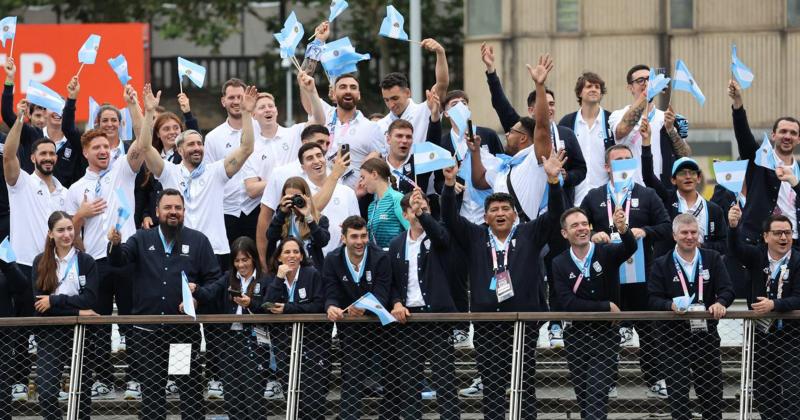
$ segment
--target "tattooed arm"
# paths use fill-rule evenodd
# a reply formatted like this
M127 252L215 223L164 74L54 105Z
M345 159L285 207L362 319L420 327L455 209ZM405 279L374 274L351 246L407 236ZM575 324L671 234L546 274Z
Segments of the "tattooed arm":
M641 96L636 99L626 112L617 126L614 134L617 142L629 135L641 118L646 109L648 104L645 89L642 93Z
M241 141L239 147L229 154L225 159L224 165L226 173L229 178L233 177L244 165L248 158L252 153L254 149L254 132L252 114L255 108L255 104L258 93L254 86L248 86L245 91L244 98L242 102L242 132Z

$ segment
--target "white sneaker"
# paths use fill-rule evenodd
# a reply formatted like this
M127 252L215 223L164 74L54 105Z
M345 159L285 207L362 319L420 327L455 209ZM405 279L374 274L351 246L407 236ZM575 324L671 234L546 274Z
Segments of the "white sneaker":
M59 391L58 400L61 401L67 401L69 396L69 394L67 391L61 390Z
M139 383L134 381L129 381L126 385L126 389L124 395L124 400L136 400L141 399L142 394L141 393L141 388Z
M126 351L127 349L126 342L126 338L124 335L120 335L118 344L117 345L117 350L120 351Z
M563 330L559 324L551 324L550 327L549 337L550 343L550 348L564 348Z
M454 330L453 335L454 349L473 349L472 334L470 334L470 331L460 330Z
M663 379L655 383L654 385L650 386L646 393L648 398L652 398L667 399L668 397L667 387Z
M114 397L114 389L101 382L94 382L91 389L91 399L106 399Z
M616 386L613 386L609 388L608 397L609 399L613 399L618 398L618 390Z
M632 346L633 342L634 333L632 328L626 327L619 327L620 341L621 346Z
M476 377L473 381L469 387L459 390L459 395L463 397L472 398L478 398L483 396L483 386L481 377Z
M275 381L269 381L266 386L264 393L264 397L269 400L282 400L284 397L282 387L279 382Z
M208 399L224 399L223 383L219 381L212 380L208 382Z
M437 398L437 392L436 390L432 390L428 388L428 389L425 390L421 392L421 398L424 400L433 400Z
M16 401L27 402L28 400L28 386L20 383L21 384L14 384L11 389L11 393L12 401Z
M37 343L34 335L30 335L28 339L28 353L31 354L36 354L38 350L38 345Z
M174 397L177 397L180 393L175 381L173 380L168 380L165 389L166 394L169 398L170 396Z

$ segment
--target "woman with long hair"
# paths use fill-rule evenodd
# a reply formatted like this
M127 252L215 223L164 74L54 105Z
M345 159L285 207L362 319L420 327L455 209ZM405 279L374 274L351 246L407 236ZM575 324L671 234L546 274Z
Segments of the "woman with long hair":
M303 243L295 237L288 237L279 243L269 263L270 271L275 274L269 283L264 306L267 311L276 314L323 313L325 297L323 281L320 272L307 261L303 248ZM299 419L324 419L326 411L326 399L330 378L330 351L331 327L330 323L309 323L304 326L304 339L302 356L303 376L300 386ZM270 332L276 357L277 371L285 391L287 385L291 331L291 324L270 326Z
M323 215L315 208L311 195L310 188L306 181L300 177L291 177L285 182L281 192L281 199L279 207L273 218L267 231L268 244L275 244L279 241L291 237L295 237L301 241L305 252L308 256L308 262L321 271L324 257L322 250L328 243L330 239L329 224L327 217ZM275 249L273 245L267 249Z
M387 250L392 239L409 228L409 223L403 216L401 204L403 194L389 187L395 183L387 162L379 158L373 158L364 162L360 169L360 182L367 192L374 195L374 199L369 205L367 212L367 224L370 240L381 248Z
M244 420L264 418L264 408L259 391L263 376L257 367L261 361L257 350L258 346L255 325L236 322L232 324L218 324L218 328L211 336L219 355L218 374L224 386L224 409L231 419ZM219 280L196 291L195 296L204 304L215 305L222 313L241 315L261 312L262 299L267 289L269 277L258 271L258 254L255 242L251 238L243 236L235 239L231 246L232 266Z
M55 211L48 219L48 231L44 251L33 260L32 280L36 299L34 307L39 316L82 316L97 315L92 308L96 302L99 285L99 277L95 261L91 256L83 252L83 247L75 231L71 217L63 211ZM63 418L58 399L63 368L69 362L72 352L72 328L63 326L40 327L37 333L37 374L36 383L39 395L39 403L42 417L47 420ZM88 419L91 411L90 369L83 369L81 382L82 386L79 418Z

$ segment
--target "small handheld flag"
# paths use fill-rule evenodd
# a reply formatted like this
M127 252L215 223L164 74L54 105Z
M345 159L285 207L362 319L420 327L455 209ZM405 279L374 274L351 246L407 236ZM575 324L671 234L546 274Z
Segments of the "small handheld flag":
M0 22L0 42L2 42L2 45L5 49L7 40L12 40L11 50L9 56L13 55L13 41L15 37L16 29L17 17L15 16L4 17Z
M16 256L10 243L8 235L0 244L0 260L1 260L7 263L11 263L16 261Z
M335 78L343 74L357 72L356 64L360 61L368 60L371 58L370 54L365 54L357 53L351 43L348 37L345 37L330 43L326 44L323 52L319 58L326 72L331 79Z
M191 291L188 284L189 282L187 277L184 271L181 272L182 292L182 296L183 310L185 314L190 316L196 320L196 313L193 299Z
M368 292L352 304L353 307L369 311L378 316L383 326L397 321L395 317L388 311L384 307L376 297L370 292Z
M459 102L447 111L448 115L452 122L457 128L460 134L459 140L464 137L467 129L468 121L471 116L471 112L469 108L461 102Z
M666 77L659 73L657 75L655 69L651 68L649 78L647 90L647 96L648 102L652 100L655 96L662 92L662 90L668 86L671 79Z
M89 100L89 115L88 120L86 124L86 129L87 131L95 127L95 122L97 114L99 110L99 104L95 101L93 97L90 96L88 100Z
M681 295L682 296L673 297L673 303L675 304L679 311L683 312L687 310L690 305L694 300L695 295L694 292L691 296Z
M95 63L101 40L100 36L95 34L91 34L82 46L78 52L78 61L82 64L93 64Z
M182 82L185 75L193 84L199 88L203 87L206 72L206 68L200 65L178 56L178 69L179 81L182 91Z
M713 165L717 183L737 195L741 193L743 186L747 168L748 160L741 160L737 161L722 161L714 162Z
M409 35L403 30L404 22L404 18L400 12L392 5L387 5L387 15L383 20L380 28L379 35L390 38L395 39L409 41Z
M281 58L285 58L294 57L296 49L304 34L304 29L301 23L297 20L294 10L289 16L285 22L283 28L280 32L273 35L275 39L279 42Z
M115 73L123 86L127 85L130 80L132 79L129 75L128 70L128 66L127 61L124 55L121 54L116 57L108 60L108 62L112 69Z
M768 169L775 170L776 164L774 154L774 150L766 133L764 133L762 143L760 147L757 151L754 159L754 163L759 166L761 166Z
M330 7L330 13L328 19L329 24L332 22L348 8L349 4L344 0L332 0Z
M738 58L736 45L732 44L732 55L731 72L740 86L742 90L744 90L750 87L754 78L753 72Z
M637 163L635 159L623 159L621 160L612 160L611 162L612 174L615 191L621 192L626 189L630 190L634 182L634 175L637 168Z
M29 103L40 106L61 116L65 103L64 99L57 93L43 84L32 80L28 85L26 98Z
M686 65L682 60L677 60L675 73L672 79L672 88L675 90L685 91L691 93L700 105L703 106L705 101L705 97Z
M118 232L121 231L122 227L125 223L130 217L133 211L133 209L125 195L125 193L122 187L116 189L115 193L118 201L118 216L115 228Z
M125 141L134 139L133 132L133 124L131 114L129 109L127 107L120 109L123 117L120 122L119 131L119 135L120 139Z
M413 144L413 154L415 174L420 174L427 173L442 169L451 167L456 164L455 160L449 151L433 143L427 142L422 142Z

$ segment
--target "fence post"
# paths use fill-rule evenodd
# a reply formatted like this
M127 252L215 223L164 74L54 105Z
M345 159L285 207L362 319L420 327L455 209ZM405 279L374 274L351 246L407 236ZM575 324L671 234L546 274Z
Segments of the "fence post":
M514 331L512 349L511 375L510 390L511 388L509 418L511 420L516 420L521 417L522 395L522 380L524 360L525 326L524 322L517 320L514 324Z
M69 383L68 394L67 419L73 420L78 418L79 409L82 385L81 383L83 364L83 357L85 330L86 326L82 324L76 324L74 328L73 346L71 359Z
M302 353L303 331L303 324L299 322L293 323L291 343L289 371L287 400L286 413L286 420L295 420L297 416L300 390L299 390Z
M753 383L752 384L753 366L754 340L754 323L752 319L743 319L742 354L742 358L740 392L740 400L739 419L750 419L752 415Z

